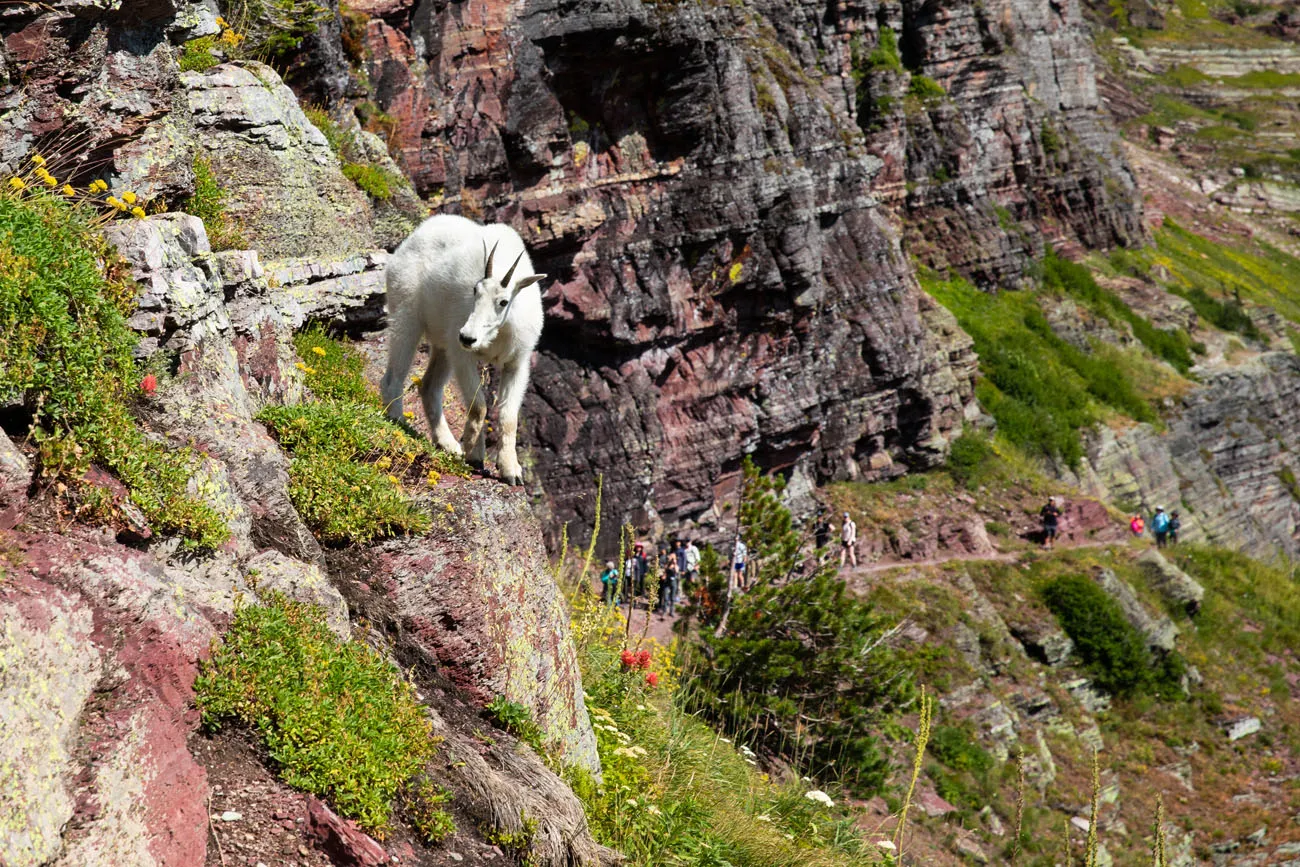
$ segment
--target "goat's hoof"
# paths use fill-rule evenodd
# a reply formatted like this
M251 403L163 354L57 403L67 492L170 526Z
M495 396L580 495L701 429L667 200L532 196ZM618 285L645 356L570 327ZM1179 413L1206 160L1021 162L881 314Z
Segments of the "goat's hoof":
M502 480L507 486L522 486L524 481L522 475L503 475Z
M475 460L470 458L465 461L474 471L481 473L484 471L485 467L483 460Z

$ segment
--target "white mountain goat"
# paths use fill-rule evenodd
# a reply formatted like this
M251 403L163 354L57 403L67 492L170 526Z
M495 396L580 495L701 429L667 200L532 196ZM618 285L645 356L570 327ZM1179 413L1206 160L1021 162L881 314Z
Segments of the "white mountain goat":
M422 334L430 344L430 359L418 389L436 444L480 467L484 461L486 404L477 364L490 363L500 370L499 396L501 437L497 466L506 484L523 483L516 447L518 418L528 381L531 356L543 329L543 310L539 282L547 276L535 273L521 237L510 227L502 224L481 225L459 216L439 215L425 220L391 255L386 267L389 359L380 388L389 418L399 422L403 419L402 396L407 376ZM443 413L443 390L453 373L469 414L461 440L457 443ZM506 262L511 263L502 276L493 275Z

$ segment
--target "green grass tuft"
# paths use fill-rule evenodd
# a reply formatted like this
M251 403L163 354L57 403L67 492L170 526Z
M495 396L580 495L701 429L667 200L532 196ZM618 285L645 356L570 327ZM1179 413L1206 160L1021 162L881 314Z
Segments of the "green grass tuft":
M484 711L494 724L508 732L540 753L544 752L543 743L543 732L527 708L515 702L510 701L501 696L497 696L485 706Z
M246 241L226 213L226 193L220 186L212 170L210 161L201 154L196 154L193 163L195 178L194 194L179 204L179 210L200 218L204 223L211 247L215 251L244 248Z
M325 626L320 609L271 593L262 605L238 607L230 628L195 682L196 699L205 726L214 730L230 719L244 723L260 735L287 784L328 798L341 815L356 819L367 831L381 837L388 827L393 801L403 786L422 770L437 748L430 724L411 687L385 659L363 643L341 641Z
M147 436L129 408L143 375L131 356L138 339L124 318L134 307L136 286L114 265L106 278L101 261L114 261L114 255L79 208L39 192L21 198L0 193L0 335L0 393L18 395L34 412L33 438L41 448L43 474L75 481L92 461L107 467L126 484L134 501L156 531L180 536L188 549L212 549L223 543L230 534L217 511L187 495L187 485L196 465L191 450L174 448Z
M468 476L469 469L462 459L433 448L425 437L412 435L385 417L379 397L363 378L364 358L353 348L328 336L316 325L294 338L307 384L319 399L297 405L265 407L258 415L292 457L290 469L290 497L301 516L322 541L333 544L370 541L384 535L425 532L432 526L430 515L409 497L403 484L425 485L429 473Z
M400 183L400 178L379 166L365 163L350 163L344 163L342 168L343 174L357 186L375 200L384 201L392 198L394 185Z

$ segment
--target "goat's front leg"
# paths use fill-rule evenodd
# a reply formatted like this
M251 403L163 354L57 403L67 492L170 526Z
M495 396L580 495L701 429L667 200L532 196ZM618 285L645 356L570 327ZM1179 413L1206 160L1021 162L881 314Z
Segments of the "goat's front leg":
M520 410L528 384L530 354L506 364L503 368L499 396L499 417L502 430L497 460L498 468L503 480L510 485L521 485L523 481L522 468L517 457L517 435Z
M485 456L485 422L487 411L487 404L477 364L473 357L459 352L454 363L456 379L466 408L467 417L460 444L470 465L480 469L483 465Z

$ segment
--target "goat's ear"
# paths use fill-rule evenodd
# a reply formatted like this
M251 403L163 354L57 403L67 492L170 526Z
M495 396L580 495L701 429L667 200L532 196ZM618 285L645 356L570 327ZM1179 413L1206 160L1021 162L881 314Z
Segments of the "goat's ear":
M534 274L529 276L521 278L514 286L512 292L512 297L517 295L523 288L546 279L547 274Z

